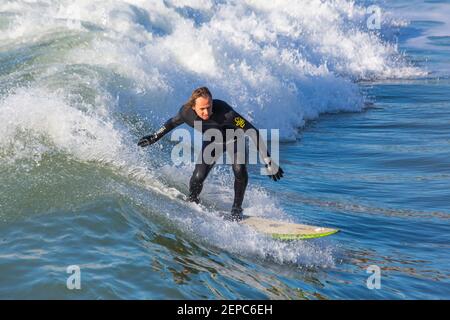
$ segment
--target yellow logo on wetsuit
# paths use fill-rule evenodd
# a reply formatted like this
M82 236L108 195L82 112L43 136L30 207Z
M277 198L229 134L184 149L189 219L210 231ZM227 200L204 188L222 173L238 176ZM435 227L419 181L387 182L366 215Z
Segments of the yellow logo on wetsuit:
M244 128L246 123L245 124L245 120L241 117L235 117L234 120L236 126L242 128Z

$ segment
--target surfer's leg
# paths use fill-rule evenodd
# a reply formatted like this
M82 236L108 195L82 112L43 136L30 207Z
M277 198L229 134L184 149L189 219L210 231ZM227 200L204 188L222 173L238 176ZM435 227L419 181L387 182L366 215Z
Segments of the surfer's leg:
M232 210L232 214L242 214L242 205L244 198L245 192L248 182L248 176L247 169L245 164L233 164L232 166L235 178L234 185L234 200Z
M215 149L212 153L213 158L206 161L203 154L205 149L211 142L203 142L202 147L202 151L197 162L193 173L190 179L189 187L190 191L188 201L193 202L199 203L199 195L201 192L203 187L203 183L215 163Z
M234 185L234 200L231 212L233 220L238 220L242 219L242 205L244 198L245 191L248 183L248 174L246 165L247 159L247 154L246 149L242 150L238 150L237 141L234 144L234 149L233 162L232 167L235 178Z
M195 167L194 171L190 179L189 188L190 193L188 199L189 201L199 203L199 198L198 200L199 195L201 192L203 187L203 183L210 171L214 164L210 164L210 165L203 163L199 163L201 164L196 164Z

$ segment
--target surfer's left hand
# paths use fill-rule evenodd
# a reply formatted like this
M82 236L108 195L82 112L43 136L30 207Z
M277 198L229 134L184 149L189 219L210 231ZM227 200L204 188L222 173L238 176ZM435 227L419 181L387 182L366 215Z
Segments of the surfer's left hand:
M272 158L265 158L264 160L266 168L269 178L274 179L272 180L276 181L280 180L283 176L284 170L283 172L282 168L275 164L271 159Z

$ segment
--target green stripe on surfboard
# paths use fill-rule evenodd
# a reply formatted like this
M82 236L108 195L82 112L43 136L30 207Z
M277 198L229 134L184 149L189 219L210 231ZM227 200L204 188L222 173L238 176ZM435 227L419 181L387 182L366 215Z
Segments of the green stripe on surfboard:
M302 240L326 237L336 233L340 230L330 228L315 226L300 224L274 220L266 218L251 216L244 216L243 220L240 223L250 227L261 233L269 235L276 239L283 240Z
M335 229L333 231L322 233L312 235L304 234L271 234L271 235L274 239L283 240L304 240L311 239L320 238L335 234L336 233L340 231L341 230Z

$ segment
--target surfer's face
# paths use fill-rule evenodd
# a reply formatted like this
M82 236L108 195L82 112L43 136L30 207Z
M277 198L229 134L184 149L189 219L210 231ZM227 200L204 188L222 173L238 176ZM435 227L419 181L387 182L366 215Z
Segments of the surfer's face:
M203 120L208 120L212 114L212 100L213 99L209 98L200 97L195 100L195 104L193 108L193 109L199 117Z

